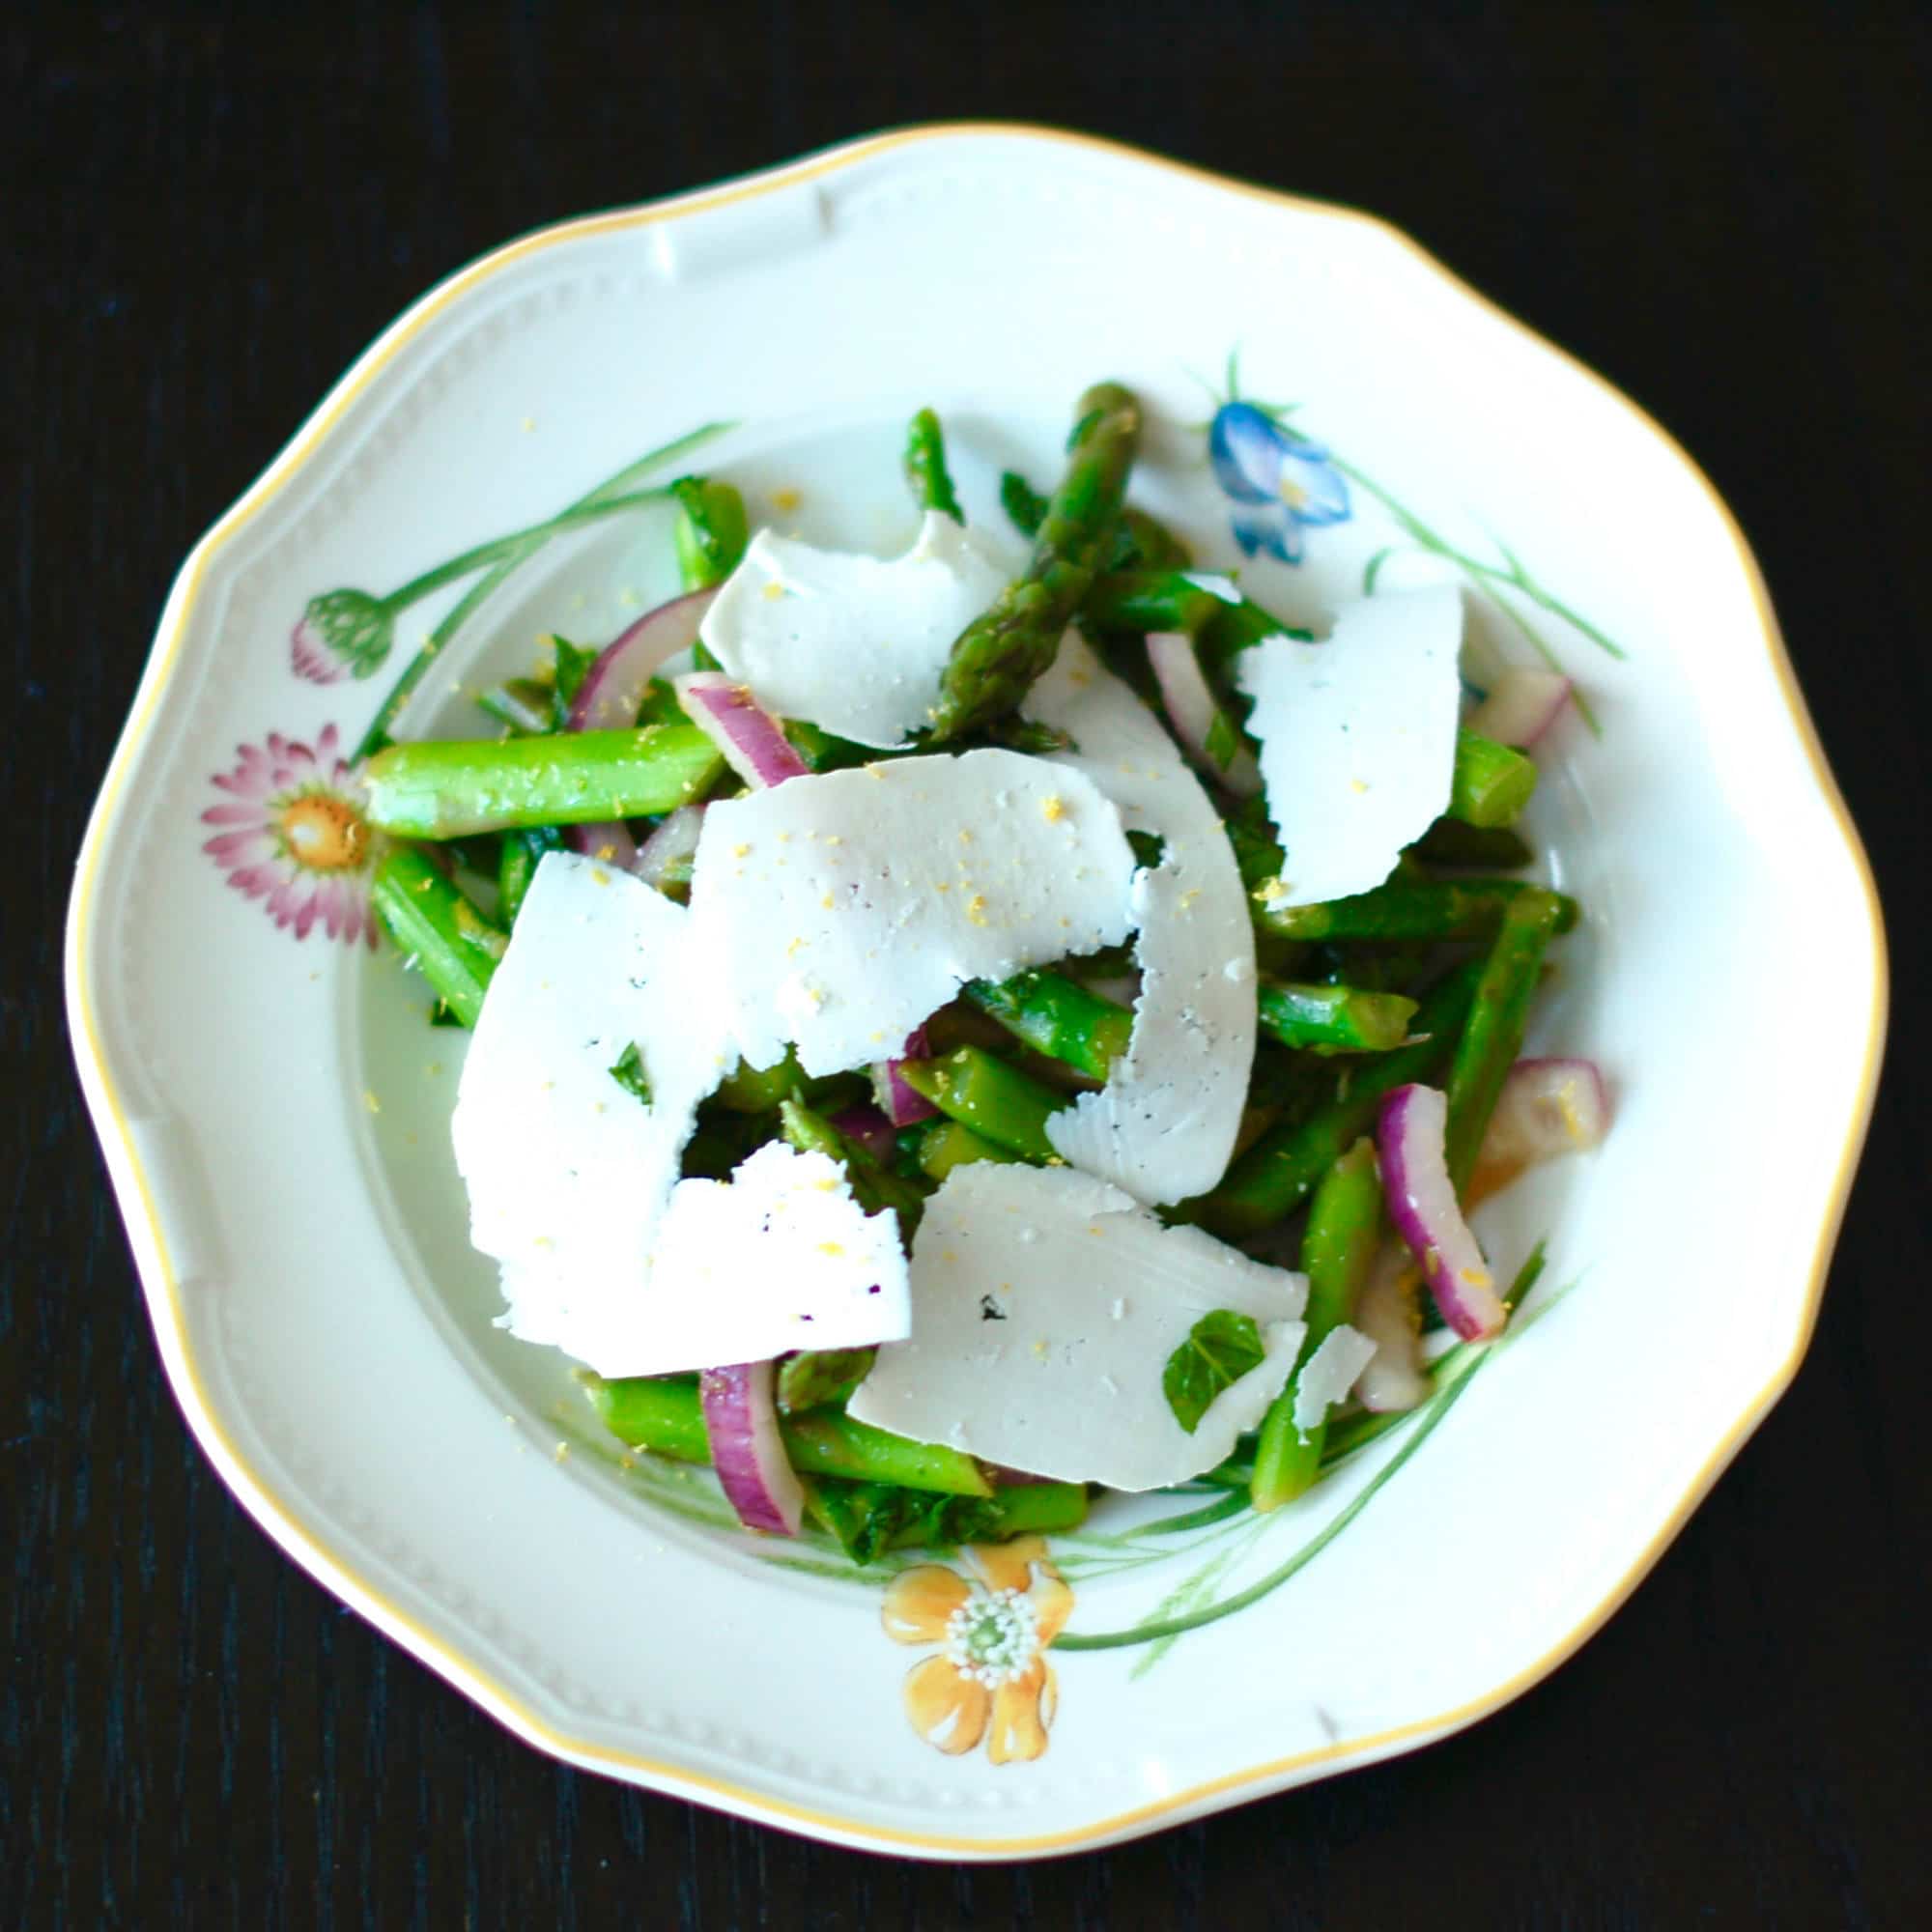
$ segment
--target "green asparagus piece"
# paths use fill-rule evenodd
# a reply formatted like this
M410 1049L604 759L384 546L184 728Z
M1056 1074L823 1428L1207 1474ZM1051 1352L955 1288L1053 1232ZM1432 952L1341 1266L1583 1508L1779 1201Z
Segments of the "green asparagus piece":
M842 1404L859 1382L866 1378L876 1358L876 1348L867 1346L850 1349L802 1351L786 1357L779 1366L775 1380L775 1396L781 1411L797 1413L835 1403Z
M1462 729L1458 734L1448 816L1481 830L1511 826L1528 802L1538 781L1538 768L1528 754Z
M1304 1318L1306 1330L1293 1375L1264 1419L1255 1455L1250 1493L1257 1511L1269 1511L1304 1492L1319 1474L1326 1432L1325 1416L1304 1435L1294 1426L1293 1411L1304 1365L1328 1333L1349 1320L1380 1238L1382 1199L1374 1143L1364 1136L1332 1165L1316 1190L1302 1242L1301 1266L1310 1281Z
M923 509L942 512L963 526L965 522L947 465L943 431L935 412L928 407L918 412L910 421L903 456L904 470L915 500Z
M1184 570L1192 561L1187 546L1153 516L1131 505L1123 507L1112 549L1099 567L1102 575L1130 571ZM1049 499L1036 491L1018 472L1006 471L1001 479L1001 499L1010 521L1026 537L1036 537L1044 519Z
M944 678L928 743L943 743L1014 711L1036 679L1054 662L1062 636L1085 597L1116 526L1139 436L1142 412L1133 394L1117 384L1103 383L1082 395L1070 442L1067 471L1051 500L1025 574L956 639Z
M1038 1482L997 1488L992 1504L998 1518L981 1536L1002 1540L1029 1533L1046 1534L1062 1532L1078 1526L1087 1517L1089 1498L1086 1485L1073 1482Z
M741 1060L723 1080L713 1097L726 1110L743 1115L758 1115L778 1108L783 1100L804 1087L804 1076L794 1050L788 1048L784 1056L768 1068L753 1069Z
M1486 939L1494 932L1508 908L1519 899L1543 890L1520 881L1503 879L1426 881L1399 877L1369 892L1327 902L1269 910L1256 887L1250 900L1257 928L1279 938L1299 941L1439 941ZM1579 912L1575 899L1554 893L1558 932L1573 929Z
M386 853L377 867L371 892L375 908L405 958L421 971L444 1006L464 1026L474 1026L492 977L507 944L506 934L484 917L462 891L416 849L399 845Z
M1466 1025L1457 1047L1448 1082L1448 1120L1445 1137L1449 1173L1459 1196L1467 1185L1505 1077L1520 1050L1529 1009L1537 989L1544 956L1552 934L1562 929L1559 895L1531 888L1510 904L1482 970Z
M844 1138L826 1118L795 1098L785 1098L779 1109L783 1138L798 1151L823 1152L844 1168L855 1198L869 1215L889 1210L895 1212L907 1238L916 1231L927 1190L915 1179L888 1171Z
M547 824L591 822L665 812L701 796L723 769L722 755L699 727L687 724L494 741L425 741L395 745L371 759L365 768L370 823L396 836L439 840L488 830Z
M1385 1094L1408 1082L1428 1079L1449 1061L1483 967L1472 960L1453 971L1425 998L1414 1022L1415 1043L1349 1065L1337 1095L1306 1115L1269 1132L1232 1166L1219 1186L1187 1206L1190 1217L1232 1238L1252 1235L1281 1220L1302 1204L1339 1155L1369 1127Z
M512 928L541 859L549 851L561 848L562 837L555 827L542 826L509 831L502 838L497 872L498 895L497 914L498 923L505 928Z
M984 1139L1036 1163L1057 1163L1060 1159L1045 1130L1048 1118L1066 1104L1066 1098L980 1048L966 1045L941 1059L900 1064L899 1076L939 1109Z
M933 1182L943 1182L954 1168L979 1159L1011 1163L1021 1158L977 1134L957 1121L942 1118L929 1123L920 1138L918 1156L920 1168Z
M1402 1044L1418 1003L1401 995L1338 984L1315 984L1263 981L1258 990L1259 1024L1282 1044L1325 1055L1347 1052L1384 1052Z
M858 1422L832 1408L780 1418L780 1429L789 1462L802 1473L887 1483L960 1495L990 1496L994 1488L971 1457L942 1445L923 1444ZM610 1379L586 1376L585 1387L605 1425L624 1442L678 1460L708 1464L712 1460L696 1378L636 1378Z
M1407 848L1410 855L1431 865L1489 871L1510 871L1529 866L1533 855L1528 843L1516 832L1505 827L1479 827L1446 816L1435 821L1419 840Z
M975 981L962 988L964 997L1034 1050L1063 1062L1096 1080L1105 1081L1115 1059L1125 1050L1132 1028L1133 1010L1094 993L1075 981L1049 971L1031 971L1002 982Z
M679 505L674 537L682 586L687 593L721 584L742 559L749 542L748 519L742 496L733 485L711 479L686 476L670 485L670 493Z

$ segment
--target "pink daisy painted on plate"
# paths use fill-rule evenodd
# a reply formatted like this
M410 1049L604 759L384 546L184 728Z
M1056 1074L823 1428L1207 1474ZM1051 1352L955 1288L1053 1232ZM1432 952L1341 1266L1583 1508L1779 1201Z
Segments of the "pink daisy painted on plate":
M338 755L338 732L332 723L322 731L314 748L272 732L262 746L242 745L235 769L211 780L229 799L203 811L203 821L218 829L203 847L227 873L228 883L250 898L262 898L276 925L303 939L319 921L329 937L376 945L377 923L369 899L369 877L380 841L364 815L362 783L354 764Z

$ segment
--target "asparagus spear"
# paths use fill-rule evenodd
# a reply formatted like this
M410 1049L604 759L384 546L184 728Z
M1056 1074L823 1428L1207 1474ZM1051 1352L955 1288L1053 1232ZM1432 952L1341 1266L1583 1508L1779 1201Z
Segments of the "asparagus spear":
M748 520L742 496L733 485L711 479L685 476L668 487L680 509L673 533L682 585L686 592L708 588L724 582L741 561L749 541Z
M1463 729L1458 733L1448 817L1480 829L1503 828L1513 823L1528 801L1537 782L1538 771L1533 759L1525 753Z
M1316 1190L1302 1244L1301 1265L1310 1282L1304 1319L1306 1329L1293 1375L1264 1419L1256 1451L1250 1492L1257 1511L1272 1510L1305 1492L1320 1471L1326 1432L1325 1418L1303 1435L1292 1418L1303 1366L1329 1332L1348 1321L1380 1239L1382 1198L1373 1141L1365 1137L1356 1141L1330 1168Z
M1504 827L1481 828L1446 816L1435 821L1408 850L1411 856L1432 865L1490 871L1509 871L1526 867L1533 857L1530 846L1514 831Z
M1270 909L1264 899L1266 873L1251 892L1251 910L1257 928L1279 939L1297 941L1437 941L1482 939L1492 935L1508 907L1518 899L1543 890L1520 881L1502 879L1424 880L1399 876L1368 892L1322 903ZM1555 893L1557 932L1573 929L1579 912L1575 899ZM1235 839L1238 858L1242 843Z
M397 845L378 864L371 889L374 906L402 953L422 972L445 1006L464 1026L474 1026L491 979L507 944L506 935L481 914L466 895L420 852L411 847Z
M1014 711L1035 680L1052 664L1065 630L1086 595L1120 514L1140 430L1140 407L1131 393L1116 384L1101 384L1083 394L1070 442L1068 469L1050 502L1026 573L959 636L945 673L928 742L941 744Z
M1384 1052L1402 1044L1418 1003L1401 995L1340 984L1314 984L1264 981L1258 989L1259 1024L1282 1044L1325 1055L1346 1052Z
M1467 1022L1457 1047L1448 1085L1447 1160L1451 1179L1459 1195L1465 1189L1504 1079L1520 1050L1529 1007L1537 989L1543 959L1551 936L1562 927L1559 895L1532 888L1509 904L1482 971Z
M398 836L436 839L510 827L598 821L668 811L702 795L723 769L722 755L699 727L686 724L490 741L423 741L393 746L371 759L365 769L371 824Z
M1130 505L1123 508L1113 548L1099 567L1102 574L1135 571L1185 570L1193 559L1185 544L1152 515ZM1018 472L1006 471L1001 479L1001 499L1009 519L1025 536L1035 537L1045 518L1048 498L1034 490Z
M941 1059L900 1064L899 1076L943 1112L987 1141L1034 1162L1052 1163L1061 1160L1046 1132L1046 1120L1065 1105L1066 1098L980 1048L965 1045Z
M972 1458L946 1446L923 1444L859 1423L834 1408L780 1417L780 1429L789 1462L802 1473L887 1483L954 1494L990 1497L994 1489ZM708 1463L712 1458L696 1379L639 1378L610 1379L589 1376L584 1386L606 1426L623 1441L677 1460Z
M918 1159L923 1172L935 1182L943 1182L953 1168L979 1159L1011 1163L1021 1157L980 1136L957 1121L942 1118L931 1122L919 1139Z
M1415 1022L1417 1042L1350 1065L1335 1097L1265 1135L1236 1163L1216 1188L1188 1206L1189 1216L1233 1238L1252 1235L1281 1220L1303 1203L1330 1166L1369 1126L1383 1095L1398 1086L1431 1077L1451 1056L1457 1035L1468 1011L1482 965L1473 960L1455 970L1424 999Z
M1125 1050L1132 1028L1133 1011L1056 973L1033 970L1002 982L975 981L961 989L965 998L1034 1050L1064 1062L1094 1079L1106 1081L1114 1059Z
M918 412L910 421L903 457L904 471L915 499L923 509L940 511L963 526L965 522L947 465L943 431L935 412L928 407Z

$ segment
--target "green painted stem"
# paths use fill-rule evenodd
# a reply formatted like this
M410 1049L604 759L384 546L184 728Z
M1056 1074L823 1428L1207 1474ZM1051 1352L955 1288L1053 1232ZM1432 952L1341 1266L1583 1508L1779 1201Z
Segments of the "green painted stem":
M364 760L389 744L388 731L438 656L483 602L522 564L538 551L553 532L553 525L543 525L525 534L515 550L503 556L483 580L471 587L437 627L389 692L353 753L353 762ZM736 425L715 421L644 454L611 476L570 506L565 515L616 500L651 470L687 454ZM395 609L399 592L382 602Z

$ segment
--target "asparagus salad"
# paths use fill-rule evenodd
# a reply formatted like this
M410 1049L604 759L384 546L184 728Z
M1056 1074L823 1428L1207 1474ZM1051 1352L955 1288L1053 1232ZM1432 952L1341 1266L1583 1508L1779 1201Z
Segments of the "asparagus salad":
M387 928L436 990L439 1017L473 1030L451 1126L476 1246L499 1264L509 1331L573 1356L605 1426L632 1448L711 1465L747 1528L794 1536L810 1520L853 1556L1072 1527L1097 1492L1213 1482L1272 1510L1429 1394L1439 1352L1497 1336L1534 1265L1505 1286L1470 1232L1463 1209L1532 1162L1601 1138L1606 1106L1592 1064L1518 1058L1550 942L1577 921L1572 900L1517 877L1532 855L1512 827L1537 781L1529 747L1566 700L1553 674L1506 672L1473 712L1458 669L1463 610L1456 589L1377 595L1337 611L1323 640L1283 625L1125 498L1141 423L1135 396L1108 383L1080 398L1064 473L1049 497L1009 474L1001 495L1014 532L965 522L931 412L912 422L904 467L923 518L913 548L889 561L750 530L740 494L717 478L675 484L681 595L594 652L557 639L545 672L481 694L499 736L387 746L366 767L373 823L389 838L375 892Z

